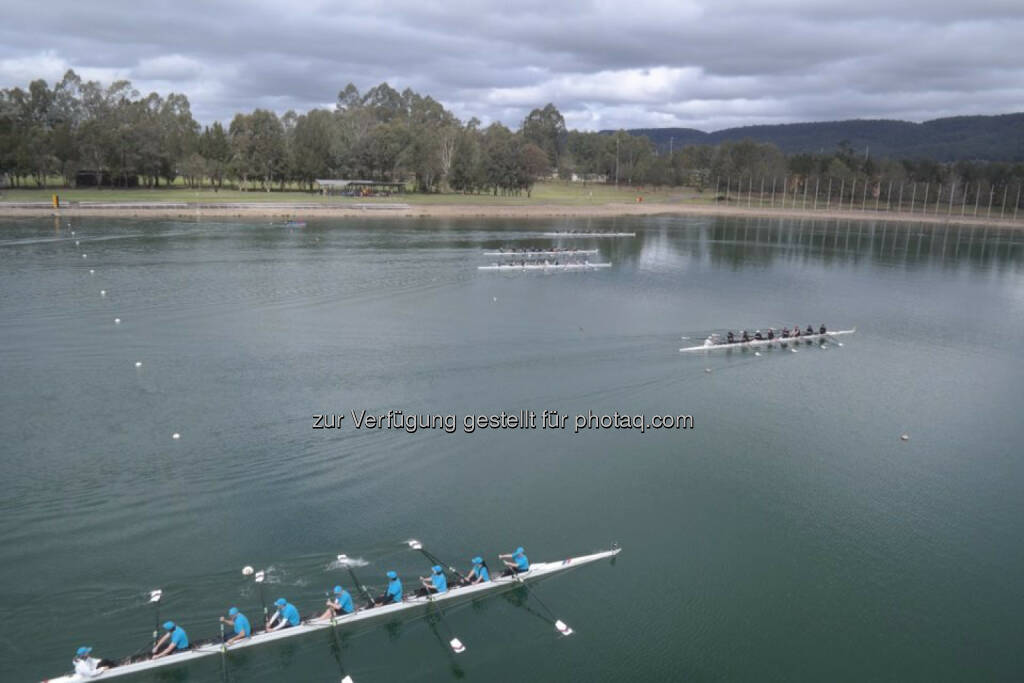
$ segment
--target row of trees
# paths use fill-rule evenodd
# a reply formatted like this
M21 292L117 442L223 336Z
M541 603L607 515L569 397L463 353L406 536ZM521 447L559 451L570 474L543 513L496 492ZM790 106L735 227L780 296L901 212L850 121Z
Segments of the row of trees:
M628 185L705 187L724 178L829 176L851 184L886 181L998 186L1024 182L1024 164L877 160L858 156L847 142L829 153L785 155L774 145L748 141L690 146L660 154L648 138L620 132L608 134L567 130L562 114L551 104L531 111L516 132L498 123L483 128L477 119L462 122L435 100L407 89L400 93L384 82L362 94L351 83L338 94L335 108L280 115L266 109L236 114L227 128L217 122L202 128L193 117L185 94L141 95L125 80L105 86L69 71L52 87L38 79L27 87L0 90L0 177L15 185L34 184L41 187L57 175L69 186L82 171L121 185L134 178L151 187L181 179L190 186L234 184L243 189L269 189L291 183L312 189L315 178L355 178L410 182L420 191L490 192L496 194L529 193L537 179L553 174Z

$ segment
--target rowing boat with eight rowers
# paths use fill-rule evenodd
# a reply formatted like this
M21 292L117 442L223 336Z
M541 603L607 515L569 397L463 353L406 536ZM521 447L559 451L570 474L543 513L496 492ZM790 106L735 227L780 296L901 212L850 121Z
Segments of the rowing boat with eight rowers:
M584 255L594 255L600 252L596 249L561 249L539 250L504 250L484 252L484 256L499 257L530 257L553 256Z
M792 343L807 342L818 340L824 341L838 336L852 334L856 331L856 328L846 330L828 331L823 324L816 331L809 326L803 332L797 326L792 333L785 327L780 333L776 333L771 327L766 334L762 334L758 329L752 337L747 331L742 331L741 336L737 337L730 331L723 340L717 333L709 336L702 345L679 348L680 352L702 351L735 348L742 348Z
M611 262L601 263L592 263L588 261L577 263L550 263L546 261L542 263L524 262L519 263L503 264L495 264L483 266L478 266L478 270L491 271L514 271L537 270L570 270L574 271L603 268L607 268L611 267Z
M451 566L445 567L417 541L409 540L407 546L424 554L434 562L431 577L422 581L424 589L411 594L402 594L400 581L395 572L388 571L388 591L378 598L372 598L365 608L355 609L347 592L339 586L335 587L335 599L328 601L328 612L305 620L298 619L297 609L283 598L276 600L277 611L262 632L248 634L249 622L233 607L229 612L230 619L221 619L234 627L235 635L190 646L184 630L172 621L164 624L165 635L157 645L167 644L166 649L141 658L131 657L120 662L91 658L91 647L79 647L74 662L75 672L46 680L42 683L81 683L85 681L112 678L167 666L183 664L198 659L314 632L371 620L419 608L440 610L436 603L454 605L487 595L501 593L577 567L617 556L621 549L615 545L608 550L551 562L529 563L521 547L509 555L499 555L508 568L501 576L491 577L482 557L473 557L471 570L464 576ZM571 635L573 631L562 620L551 619L560 635ZM455 637L450 644L456 654L465 651L465 646ZM338 555L339 563L347 565L350 573L355 578L346 555ZM159 603L159 592L154 590L152 603ZM263 572L256 572L256 583L262 583ZM356 588L367 594L367 589L356 580ZM450 584L446 572L455 576ZM242 573L252 575L251 567Z

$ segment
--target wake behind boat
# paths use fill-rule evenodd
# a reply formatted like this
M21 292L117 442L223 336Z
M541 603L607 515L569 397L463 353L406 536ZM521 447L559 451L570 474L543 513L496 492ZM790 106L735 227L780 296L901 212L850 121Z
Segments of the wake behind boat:
M566 231L562 232L545 232L541 234L546 237L633 237L637 236L635 232L581 232Z
M483 266L478 266L478 270L491 271L515 271L538 270L546 271L551 270L566 270L575 271L604 268L608 268L612 265L610 262L602 263L593 263L586 261L579 263L543 263L525 262L517 264L495 264Z
M622 550L614 545L610 550L551 562L531 563L526 570L495 577L483 582L454 586L444 592L424 595L410 594L398 602L362 609L330 618L311 618L288 628L280 630L258 632L233 644L222 644L218 641L198 644L191 648L159 659L124 660L97 674L90 676L72 673L46 680L42 683L79 683L92 680L103 680L159 668L175 666L222 653L226 655L238 650L311 633L373 620L406 612L434 608L440 610L437 604L454 605L488 595L499 594L580 566L615 557ZM440 564L418 541L408 541L409 547L420 552ZM553 623L559 633L566 636L573 632L563 621L555 619ZM465 651L465 646L454 637L450 644L455 653ZM154 590L155 602L159 602L160 592ZM357 582L357 589L365 592L366 588ZM91 648L83 648L78 652L87 654ZM453 567L448 567L449 571L461 577ZM257 572L257 581L261 581L263 572Z
M770 330L772 337L764 336L736 339L730 342L728 338L723 340L718 334L709 336L702 345L680 348L680 352L706 351L711 350L765 346L776 344L796 344L802 341L810 342L817 340L825 340L838 336L852 334L856 331L856 327L848 330L826 331L817 331L812 333L788 334L784 336L774 334L774 330Z

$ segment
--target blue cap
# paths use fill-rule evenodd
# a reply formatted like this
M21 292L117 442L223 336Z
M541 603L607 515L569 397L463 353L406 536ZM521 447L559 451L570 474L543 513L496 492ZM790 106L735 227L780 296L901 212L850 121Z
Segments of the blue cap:
M287 602L283 597L277 599L274 604L279 607L284 607L287 603Z
M164 629L169 631L174 629L175 625L173 621L168 621L163 624Z
M341 594L343 591L342 587L340 585L336 585L333 590L333 592L337 594Z
M443 572L443 568L439 565L436 565L432 567L433 572L439 574Z
M397 578L397 573L394 571L389 571L385 574L389 579L393 579Z
M88 654L92 651L92 647L84 646L79 647L76 653L76 656L83 656Z
M229 616L233 616L238 615L239 611L237 607L231 607L228 612Z
M472 558L471 562L475 564L481 564L483 561L482 557L478 556L473 558Z
M524 548L521 546L516 548L515 554L523 554L524 552Z

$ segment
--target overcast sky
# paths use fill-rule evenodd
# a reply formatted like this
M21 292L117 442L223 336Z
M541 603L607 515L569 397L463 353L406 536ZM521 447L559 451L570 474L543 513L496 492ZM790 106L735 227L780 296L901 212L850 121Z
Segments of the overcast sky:
M573 2L568 0L343 2L209 1L4 0L0 13L0 87L21 86L40 76L52 83L71 67L87 80L130 79L139 91L185 92L197 119L206 123L259 107L280 112L333 106L338 91L351 81L362 91L382 81L435 97L464 120L472 116L517 127L528 110L552 101L564 114L570 128L587 129L682 126L710 131L740 125L854 118L893 118L917 121L952 115L1024 111L1024 0L953 2L949 0L697 0L620 0Z

